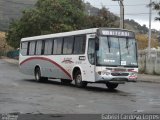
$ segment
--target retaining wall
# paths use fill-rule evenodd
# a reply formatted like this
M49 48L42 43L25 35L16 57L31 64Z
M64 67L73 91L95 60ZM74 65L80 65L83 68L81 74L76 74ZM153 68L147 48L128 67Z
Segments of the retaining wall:
M139 71L140 73L155 74L160 75L160 50L153 50L151 51L151 55L152 56L148 57L147 51L139 51L138 56L139 67Z

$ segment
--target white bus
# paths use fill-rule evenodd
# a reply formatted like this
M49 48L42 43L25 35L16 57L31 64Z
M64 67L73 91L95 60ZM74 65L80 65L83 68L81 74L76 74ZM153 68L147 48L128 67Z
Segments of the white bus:
M130 31L122 29L102 28L91 28L93 29L88 29L68 32L37 36L33 37L23 38L21 41L19 60L20 72L30 75L34 75L37 81L45 81L49 78L56 79L60 79L62 83L70 84L73 80L77 87L85 87L89 83L104 83L110 89L114 89L120 84L127 82L136 81L137 77L138 68L137 55L137 47L134 33Z

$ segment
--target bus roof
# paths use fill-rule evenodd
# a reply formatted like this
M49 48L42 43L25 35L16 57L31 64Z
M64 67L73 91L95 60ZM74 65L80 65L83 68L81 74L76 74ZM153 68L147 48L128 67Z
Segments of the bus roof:
M55 33L53 34L43 35L30 37L22 38L21 41L28 41L37 40L51 38L55 38L69 36L76 35L89 34L96 33L98 29L102 29L115 30L122 30L131 32L133 32L126 29L114 28L107 28L103 27L105 28L101 27L103 28L95 28L80 30L67 32Z
M98 28L91 28L93 29L88 29L73 31L67 32L57 33L45 35L36 36L23 38L22 37L21 41L28 41L32 40L45 39L50 38L63 37L73 35L79 35L92 33L96 33L96 32Z

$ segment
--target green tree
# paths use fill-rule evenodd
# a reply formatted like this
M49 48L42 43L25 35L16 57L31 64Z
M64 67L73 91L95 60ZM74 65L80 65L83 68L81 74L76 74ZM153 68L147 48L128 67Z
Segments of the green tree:
M21 38L34 36L48 34L54 33L63 32L74 30L89 28L98 27L119 27L118 22L116 22L119 18L110 12L104 7L98 11L98 14L90 16L88 16L85 12L85 5L82 0L38 0L34 8L25 10L23 11L22 16L19 20L13 21L11 23L9 27L9 29L6 36L8 44L16 48L20 47L19 46L20 40Z
M158 15L160 16L160 2L153 2L152 5L153 5L153 9L157 11L158 11ZM154 19L160 21L160 17L157 17Z
M104 7L102 7L99 11L97 15L86 16L87 18L86 17L87 23L86 21L86 26L91 28L94 27L117 27L119 26L117 22L116 22L118 19L118 17L114 15Z
M83 0L38 0L34 8L27 10L25 10L23 11L21 19L16 21L12 21L9 27L9 29L7 35L7 42L12 46L15 48L19 47L19 43L21 38L26 37L34 36L39 35L52 33L69 31L72 30L81 29L84 23L83 21L85 16L84 11L84 5L82 1Z

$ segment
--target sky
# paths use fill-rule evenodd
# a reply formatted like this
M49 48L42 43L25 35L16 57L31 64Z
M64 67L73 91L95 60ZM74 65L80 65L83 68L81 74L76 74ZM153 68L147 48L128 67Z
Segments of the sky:
M150 0L124 0L124 18L127 19L133 19L140 24L143 25L145 24L148 28L149 24L149 7L146 6L150 3ZM96 7L101 8L103 6L104 6L110 10L110 11L119 16L120 12L120 8L118 2L119 1L105 0L83 0L86 2L92 3L90 4ZM158 16L156 11L152 10L152 29L160 30L160 23L159 21L155 21L154 19L157 15ZM153 0L151 1L159 2L160 0Z

